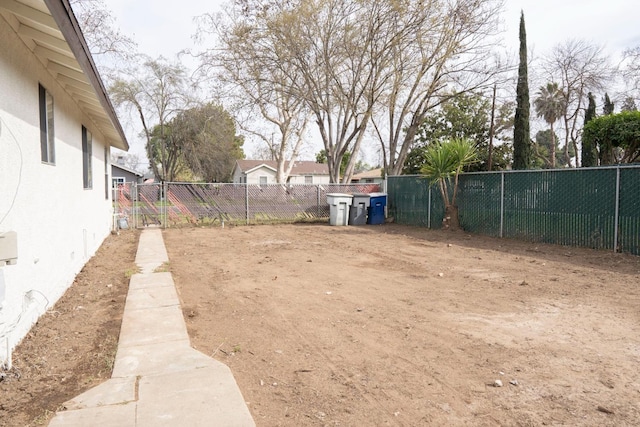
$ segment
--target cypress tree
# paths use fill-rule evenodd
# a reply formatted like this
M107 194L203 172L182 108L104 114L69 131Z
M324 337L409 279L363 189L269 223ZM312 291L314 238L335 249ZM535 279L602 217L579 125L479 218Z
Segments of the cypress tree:
M597 155L596 148L590 140L583 141L581 157L581 162L583 167L590 167L597 166ZM587 109L585 113L584 123L585 127L587 123L596 117L596 107L595 100L593 95L590 91L588 94L588 105Z
M613 164L613 149L610 144L598 144L598 154L599 160L601 165L606 165ZM603 115L605 116L613 114L614 110L614 103L610 99L608 93L605 93L603 101Z
M527 57L526 32L525 27L524 14L521 10L519 37L520 41L518 78L516 94L517 96L517 102L514 123L514 137L513 148L514 152L513 169L529 169L531 162L531 149L529 119L530 119L530 109L528 80Z
M606 92L604 98L603 113L604 115L608 115L613 114L614 110L614 103L612 103L607 93Z
M621 107L621 111L627 111L629 112L638 111L634 98L631 96L626 96L623 102Z

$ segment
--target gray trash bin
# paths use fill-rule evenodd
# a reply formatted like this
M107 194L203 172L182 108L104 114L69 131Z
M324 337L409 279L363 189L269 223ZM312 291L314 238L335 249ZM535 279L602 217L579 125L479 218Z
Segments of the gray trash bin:
M329 221L330 225L339 226L344 226L348 225L349 213L349 209L351 205L353 196L349 194L337 193L327 193L327 202L330 208L330 217Z
M349 225L366 225L367 221L367 214L370 204L370 195L363 193L353 194L352 204L350 208L349 219Z

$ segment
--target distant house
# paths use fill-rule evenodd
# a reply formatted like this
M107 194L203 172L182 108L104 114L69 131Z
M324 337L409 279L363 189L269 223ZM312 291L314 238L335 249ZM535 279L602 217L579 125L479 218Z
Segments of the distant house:
M143 183L143 174L132 169L127 168L123 165L116 163L111 163L112 180L112 184L115 189L117 185L128 183Z
M0 139L0 364L10 361L11 352L42 314L56 302L72 283L76 275L99 247L111 230L112 219L110 148L115 147L126 151L129 147L68 0L0 0Z
M276 183L277 162L269 160L237 160L232 173L233 183L241 183L258 184L263 185ZM288 178L286 183L293 184L326 184L330 183L330 176L327 164L322 164L311 161L296 161Z
M382 176L382 168L378 168L352 175L351 183L356 183L363 184L367 183L382 184L384 180Z

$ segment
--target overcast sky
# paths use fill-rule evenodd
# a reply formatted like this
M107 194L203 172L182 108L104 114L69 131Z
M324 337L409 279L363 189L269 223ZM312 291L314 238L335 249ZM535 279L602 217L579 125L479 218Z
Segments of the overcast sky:
M638 20L640 13L640 3L636 0L507 0L503 18L506 25L505 42L517 47L519 17L520 10L524 10L527 30L528 46L534 49L536 55L542 54L558 42L571 38L586 39L605 46L612 55L617 55L625 48L640 45L640 26ZM194 46L191 37L196 29L192 18L207 12L217 12L226 1L222 0L182 0L178 2L166 0L104 0L113 12L122 30L127 34L131 34L139 44L140 51L155 57L161 54L170 57L182 49Z
M623 50L640 45L640 26L638 22L640 15L640 0L507 0L502 17L507 30L503 36L505 44L513 54L517 53L520 10L525 12L528 48L534 54L530 59L544 55L556 44L571 39L583 39L604 46L614 64L619 62ZM210 12L219 12L227 0L182 0L178 2L166 0L104 0L117 19L117 24L125 34L132 36L138 44L139 51L155 58L161 55L171 58L185 48L200 49L191 41L195 30L194 17ZM185 65L194 67L196 62L185 59Z

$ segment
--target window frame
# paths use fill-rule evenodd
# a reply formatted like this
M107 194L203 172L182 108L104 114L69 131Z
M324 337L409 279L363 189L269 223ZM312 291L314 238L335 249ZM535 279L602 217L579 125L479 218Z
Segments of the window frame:
M42 163L50 165L55 165L55 136L54 113L54 102L53 97L49 91L41 84L39 82L39 113L40 133L41 159Z
M126 179L127 178L114 176L111 181L112 181L112 188L114 189L118 189L118 186L126 184Z
M82 124L82 153L83 175L83 188L87 190L93 189L93 180L92 155L93 141L91 132Z
M105 145L104 150L104 184L105 196L105 200L109 200L110 191L111 189L109 183L110 183L109 176L109 164L110 166L109 157L109 150Z

